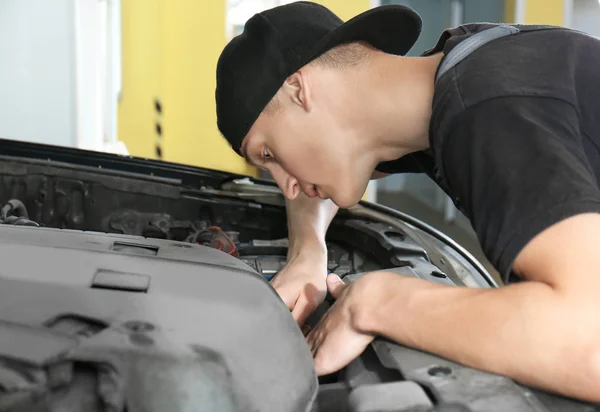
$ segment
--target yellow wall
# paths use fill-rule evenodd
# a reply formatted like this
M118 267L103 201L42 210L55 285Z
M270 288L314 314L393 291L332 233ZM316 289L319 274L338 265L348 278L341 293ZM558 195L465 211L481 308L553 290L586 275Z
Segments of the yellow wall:
M200 1L196 0L122 0L123 53L123 93L119 108L119 139L125 143L132 155L157 159L156 146L160 146L163 160L171 161L254 176L258 174L256 169L249 166L231 150L217 130L214 97L216 83L215 74L217 59L225 44L225 20L226 4L225 0ZM158 97L162 105L162 115L155 112L154 101ZM163 138L159 138L156 128L157 123L161 124Z
M504 21L508 23L514 23L515 21L515 15L516 1L514 0L505 0L505 16Z
M564 9L563 0L526 0L525 17L525 24L539 24L560 25L564 25Z
M216 124L216 113L214 96L216 84L216 66L218 58L226 43L225 18L226 4L224 0L215 1L181 0L164 0L169 2L165 15L165 59L168 63L165 72L165 129L165 158L183 163L198 165L209 168L257 176L257 170L249 165L230 148L224 138L219 134Z
M370 0L317 0L314 2L321 4L329 9L337 15L343 20L346 21L367 10L370 8Z
M118 131L119 139L123 141L131 154L142 157L155 158L155 146L156 134L154 100L161 97L161 77L162 61L161 57L162 19L161 0L123 0L122 5L122 70L123 86L118 109Z
M524 24L535 24L564 25L564 0L523 0L525 3L525 19ZM514 23L516 14L517 0L505 0L505 22Z

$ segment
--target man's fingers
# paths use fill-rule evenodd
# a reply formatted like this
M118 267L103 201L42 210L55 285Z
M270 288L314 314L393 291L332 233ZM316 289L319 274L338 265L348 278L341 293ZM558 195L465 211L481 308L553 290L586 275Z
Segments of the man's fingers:
M315 328L310 331L306 337L307 343L314 358L315 357L320 343L323 337L322 322L320 322Z
M273 280L270 281L271 285L284 303L290 311L293 309L298 299L298 293L293 290L289 288L281 287L276 283L273 283Z
M296 302L292 310L292 317L295 319L299 326L303 326L306 321L311 314L316 308L319 305L311 301L307 300L305 296L301 295Z
M333 330L327 331L325 335L320 337L317 341L313 352L315 369L318 376L327 375L338 371L360 356L373 338L367 335L363 335L354 333L348 333L347 329L343 327L338 327Z
M325 332L324 336L319 336L320 339L316 338L312 350L314 360L314 364L317 375L318 376L328 375L341 369L343 361L336 352L338 350L332 350L331 345L332 338L331 333L335 333L335 331L330 331L329 333Z
M336 274L331 274L327 276L327 286L333 298L337 300L346 286L339 276Z

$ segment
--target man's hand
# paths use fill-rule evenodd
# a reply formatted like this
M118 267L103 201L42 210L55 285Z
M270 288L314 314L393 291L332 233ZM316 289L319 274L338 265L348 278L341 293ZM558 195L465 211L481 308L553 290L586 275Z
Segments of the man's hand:
M370 315L371 311L370 306L375 306L384 295L386 278L391 274L374 272L364 275L354 282L347 285L335 274L329 275L327 279L327 285L331 294L337 301L323 317L317 326L307 335L307 342L313 354L316 371L319 376L329 374L337 371L345 366L362 353L375 336L366 326L370 323L365 321Z
M317 253L302 255L288 263L285 268L281 271L271 280L271 284L289 309L290 309L294 318L301 328L307 319L324 300L327 292L326 278L327 272L327 257Z
M600 281L600 256L597 252L598 234L600 230L600 214L583 214L557 223L536 236L517 257L514 267L526 281L498 288L475 288L448 286L386 272L368 273L347 286L334 283L328 279L329 287L338 300L306 339L315 357L315 367L319 375L335 372L360 355L374 336L382 336L403 345L434 354L466 366L506 376L528 386L596 403L600 402Z
M284 269L272 280L271 284L291 311L294 318L301 328L309 316L324 300L327 290L325 280L327 272L327 247L325 241L326 231L338 208L332 201L318 198L310 198L301 193L296 200L286 202L289 237L288 263Z

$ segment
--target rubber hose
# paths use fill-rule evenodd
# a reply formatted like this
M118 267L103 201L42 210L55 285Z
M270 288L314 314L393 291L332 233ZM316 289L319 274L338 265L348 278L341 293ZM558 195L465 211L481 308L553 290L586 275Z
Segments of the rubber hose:
M24 204L20 200L14 199L10 199L12 200L9 200L8 204L12 206L12 211L15 216L19 217L23 217L28 219L29 217L27 210Z
M17 219L13 224L13 225L18 226L22 226L39 227L39 224L26 218L20 217L22 218L17 218Z

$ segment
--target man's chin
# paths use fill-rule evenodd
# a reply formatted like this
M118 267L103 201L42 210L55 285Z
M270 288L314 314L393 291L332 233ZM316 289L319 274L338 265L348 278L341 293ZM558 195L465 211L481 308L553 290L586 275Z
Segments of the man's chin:
M358 198L352 198L340 199L335 197L331 197L332 202L336 204L340 209L348 209L356 205L360 202L361 198L361 196L356 197Z

